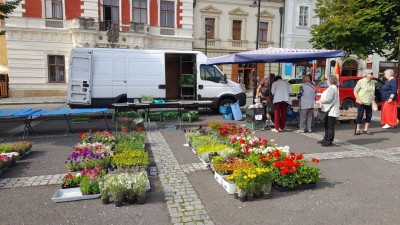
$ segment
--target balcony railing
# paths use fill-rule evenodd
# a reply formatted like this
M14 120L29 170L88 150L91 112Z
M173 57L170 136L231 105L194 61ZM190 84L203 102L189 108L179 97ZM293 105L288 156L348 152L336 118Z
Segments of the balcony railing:
M95 19L93 18L79 18L79 27L82 29L87 29L91 30L95 29Z
M259 42L259 48L268 48L268 42Z
M160 27L160 34L163 35L167 35L174 36L175 34L175 29L173 28L166 28L162 27L161 29Z
M116 26L118 26L119 29L119 24L113 24L111 20L107 20L105 21L100 21L99 24L99 30L102 31L106 31L111 25Z
M147 28L146 24L142 23L131 22L130 27L131 32L140 33L146 33Z
M63 28L63 21L61 20L52 20L46 19L45 24L46 27L57 28Z
M243 47L243 41L239 40L232 40L231 45L232 43L232 47L236 47L241 48Z

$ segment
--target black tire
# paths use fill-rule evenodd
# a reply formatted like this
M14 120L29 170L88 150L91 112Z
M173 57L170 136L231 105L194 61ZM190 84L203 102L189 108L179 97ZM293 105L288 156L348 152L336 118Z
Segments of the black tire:
M351 108L355 107L355 103L354 100L348 98L346 99L342 102L342 108L346 110L350 108Z

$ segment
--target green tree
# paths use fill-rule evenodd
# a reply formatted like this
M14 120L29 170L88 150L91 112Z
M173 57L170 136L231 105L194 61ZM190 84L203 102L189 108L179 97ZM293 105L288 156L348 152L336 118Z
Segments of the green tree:
M21 0L14 0L16 1L11 1L3 3L0 3L0 21L3 20L8 17L7 15L13 12L13 10L17 7ZM0 31L0 35L4 34L4 31Z
M316 6L316 17L321 19L320 25L313 25L311 31L312 36L310 43L316 48L337 49L341 49L345 51L345 56L352 54L356 55L360 58L364 59L369 55L376 53L382 56L388 57L390 59L400 59L399 51L400 33L400 4L399 0L317 0Z

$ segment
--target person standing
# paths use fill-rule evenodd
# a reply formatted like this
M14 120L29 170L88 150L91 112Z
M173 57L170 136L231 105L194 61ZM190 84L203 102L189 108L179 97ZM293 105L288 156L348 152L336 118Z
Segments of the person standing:
M300 91L297 97L300 101L300 128L297 132L304 133L305 131L309 132L312 132L312 122L314 111L314 104L316 97L316 93L315 88L311 83L311 81L310 76L304 76L303 79L303 85L300 89Z
M265 128L270 130L270 128L269 124L273 122L271 122L273 106L272 99L271 87L273 82L275 78L275 74L271 73L268 77L264 78L258 87L256 97L260 99L260 100L263 104L266 117L266 124Z
M274 128L270 131L276 132L280 132L285 130L286 124L286 120L288 105L289 105L290 95L292 92L291 88L287 82L283 81L281 76L276 76L275 81L272 85L271 90L273 96L274 120Z
M327 82L329 86L322 94L320 99L317 104L321 105L321 110L327 114L324 120L324 125L325 131L324 140L320 141L321 145L326 147L331 146L334 139L335 133L334 127L336 118L339 117L340 112L339 106L340 108L338 88L337 86L338 84L338 78L334 75L329 75Z
M354 135L361 135L360 126L363 120L364 110L366 114L366 121L363 132L364 134L373 135L373 133L369 132L369 126L371 122L372 114L372 104L375 98L375 81L371 79L373 78L373 73L371 70L367 70L365 77L359 80L356 85L354 89L354 94L356 101L359 105L358 108L358 112L356 120L356 129Z
M393 128L398 125L397 118L397 113L398 83L397 78L396 80L394 76L394 72L392 69L388 69L384 71L385 79L386 77L387 81L384 85L381 90L381 97L383 102L381 116L381 124L384 126L381 128L386 129Z

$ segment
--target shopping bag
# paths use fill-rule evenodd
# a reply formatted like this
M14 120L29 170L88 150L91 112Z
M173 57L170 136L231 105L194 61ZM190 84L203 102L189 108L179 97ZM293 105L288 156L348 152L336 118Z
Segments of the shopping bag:
M231 107L234 118L234 120L242 120L243 118L243 117L239 104L239 102L235 102L237 103L231 104Z

